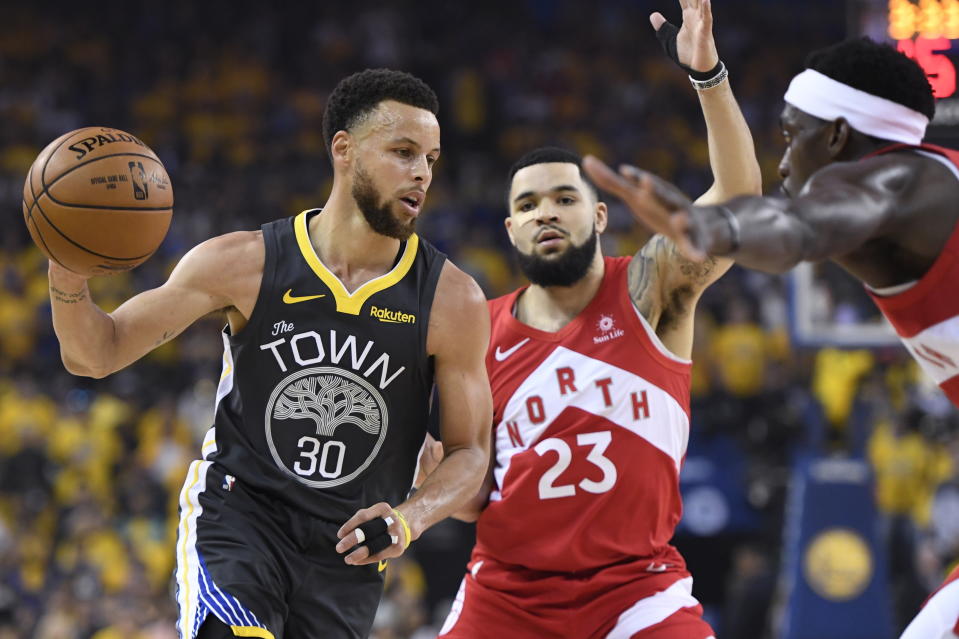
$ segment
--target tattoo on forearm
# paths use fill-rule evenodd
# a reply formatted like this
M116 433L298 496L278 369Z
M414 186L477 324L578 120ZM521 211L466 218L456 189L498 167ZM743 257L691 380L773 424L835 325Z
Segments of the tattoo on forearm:
M161 338L155 342L154 347L157 347L161 345L171 339L174 335L172 331L164 331Z
M51 293L51 297L54 301L66 304L77 304L87 299L88 295L86 288L83 289L75 293L69 293L61 290L51 285L50 289Z
M657 330L665 329L687 313L689 299L709 281L717 265L717 259L712 257L702 262L693 262L684 257L674 243L661 235L655 235L632 260L628 279L630 296L646 320ZM666 270L679 268L682 278L669 277L669 290L663 289L668 283L663 281Z
M677 263L681 272L690 284L702 284L708 281L710 275L715 268L717 263L716 257L710 257L702 262L693 262L684 257L679 251L678 247L674 244L670 242L670 259Z

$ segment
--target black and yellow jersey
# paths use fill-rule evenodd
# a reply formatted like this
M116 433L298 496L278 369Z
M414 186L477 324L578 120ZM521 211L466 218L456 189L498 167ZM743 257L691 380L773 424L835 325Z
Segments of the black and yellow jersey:
M350 293L317 257L308 235L308 220L318 209L262 225L265 259L261 288L248 324L235 336L225 327L223 370L217 392L214 422L203 443L203 458L222 466L225 472L268 499L279 500L317 517L340 523L361 509L383 500L395 505L404 499L413 481L418 454L426 433L434 371L426 347L430 310L445 256L415 234L402 244L394 268Z

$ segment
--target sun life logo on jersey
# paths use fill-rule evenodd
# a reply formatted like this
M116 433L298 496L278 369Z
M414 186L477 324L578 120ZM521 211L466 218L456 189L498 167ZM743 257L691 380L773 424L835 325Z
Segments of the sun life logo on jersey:
M369 467L378 454L386 435L388 415L383 397L376 388L363 378L349 371L332 367L315 367L301 370L288 376L276 386L267 403L265 418L266 439L275 463L284 471L302 483L314 488L330 488L349 482Z
M616 328L614 319L612 315L603 314L597 323L597 327L601 334L593 337L594 344L599 344L607 342L625 335L625 331Z

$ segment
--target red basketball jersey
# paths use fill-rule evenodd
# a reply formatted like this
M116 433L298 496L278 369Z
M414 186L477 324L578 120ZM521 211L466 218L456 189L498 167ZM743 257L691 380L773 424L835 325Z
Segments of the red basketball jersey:
M893 326L905 346L922 367L940 386L953 403L959 407L959 296L956 291L959 286L959 225L957 225L934 264L918 283L901 293L889 296L878 295L869 291L876 304ZM931 145L912 146L908 145L894 145L883 149L879 153L911 149L944 157L959 171L959 152Z
M605 276L594 299L573 321L556 333L535 330L514 318L513 307L523 289L490 302L492 332L487 364L494 401L494 485L489 504L478 521L474 561L487 559L536 571L576 573L627 562L649 560L639 569L653 573L684 570L681 557L668 543L682 514L678 474L685 455L689 431L690 363L669 353L634 306L627 291L627 268L631 258L605 258Z
M943 583L925 602L922 609L901 635L899 639L951 639L959 635L959 567L955 567Z

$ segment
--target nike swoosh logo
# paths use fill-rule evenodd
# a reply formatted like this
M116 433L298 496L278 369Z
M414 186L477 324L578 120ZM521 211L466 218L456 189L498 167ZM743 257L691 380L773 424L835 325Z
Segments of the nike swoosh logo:
M380 560L378 563L378 572L382 572L386 569L387 565L387 560Z
M648 565L646 570L649 572L658 573L664 572L669 569L669 564L661 563L655 563L655 562Z
M323 294L302 296L292 296L292 289L288 289L283 296L282 301L287 304L292 304L311 300L325 297L327 295Z
M521 347L528 342L530 338L524 338L513 346L504 351L501 351L499 346L496 347L494 354L495 359L500 362L505 360Z

